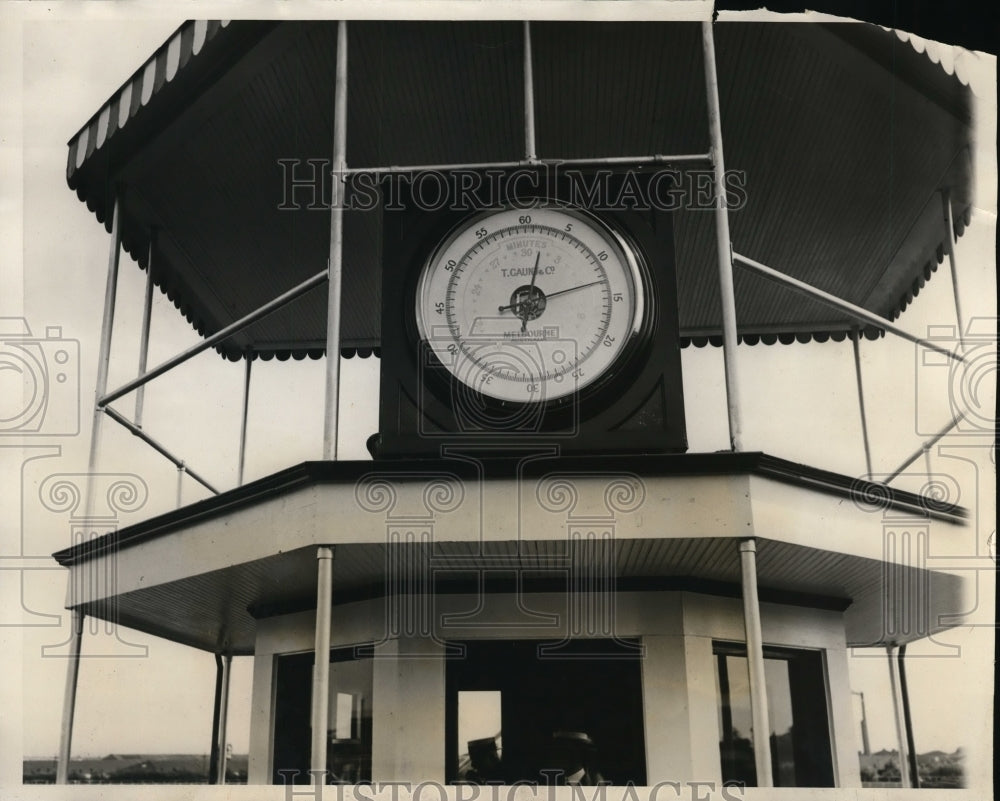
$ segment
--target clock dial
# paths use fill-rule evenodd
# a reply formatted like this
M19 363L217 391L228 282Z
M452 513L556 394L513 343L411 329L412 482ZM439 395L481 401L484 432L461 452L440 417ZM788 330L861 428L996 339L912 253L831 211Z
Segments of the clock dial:
M536 403L564 399L604 378L640 333L644 299L635 253L622 237L594 217L576 208L545 204L532 209L507 208L485 212L466 221L448 235L422 269L416 296L416 319L420 336L450 373L468 387L492 399L509 402Z

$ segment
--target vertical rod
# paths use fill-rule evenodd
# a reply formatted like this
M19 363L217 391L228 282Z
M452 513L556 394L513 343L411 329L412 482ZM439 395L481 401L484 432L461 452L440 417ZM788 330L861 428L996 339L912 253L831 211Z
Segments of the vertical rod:
M248 415L248 410L251 376L252 356L252 352L248 350L245 355L246 362L245 367L241 420L238 465L238 483L241 487L244 481L246 447Z
M905 667L905 661L906 643L899 647L897 658L900 683L900 692L903 715L908 757L907 766L910 776L912 787L916 788L920 787L919 775L914 740L911 711L909 701Z
M739 545L742 575L742 592L750 691L751 712L755 761L758 787L772 787L773 783L770 740L770 730L765 679L761 618L757 587L756 546L754 539L745 539Z
M146 373L151 322L151 312L154 284L152 279L156 232L155 228L150 230L150 241L147 262L146 278L140 346L138 371L137 375L141 376ZM144 384L137 389L134 422L137 427L141 428L144 403Z
M67 784L68 780L75 707L82 639L84 624L84 612L78 608L72 611L70 650L64 694L59 752L56 771L55 784Z
M860 331L856 327L851 332L858 398L867 476L872 477L873 473L870 444L863 388L859 342L860 340Z
M232 655L226 653L223 664L223 674L222 689L219 708L218 742L219 756L217 766L217 784L226 784L227 755L227 722Z
M182 505L183 479L185 471L185 467L182 461L177 467L176 503L176 508L180 508Z
M886 647L889 667L891 691L898 748L899 762L899 768L901 776L901 784L903 788L911 787L908 765L909 759L907 753L905 730L905 724L899 690L900 684L899 680L898 667L894 654L895 646L889 643Z
M220 740L219 733L219 726L223 681L224 662L221 654L216 653L214 657L216 666L216 674L213 704L213 713L211 737L208 784L218 784L219 744Z
M329 690L329 660L332 614L332 581L334 548L330 546L322 546L317 549L317 606L316 610L314 670L313 674L311 764L313 783L323 784L327 763L327 745Z
M863 749L863 754L867 756L871 754L870 747L870 743L865 702L863 692L857 691L853 694L860 696L861 704L861 729Z
M335 94L333 158L334 197L331 212L326 344L325 411L323 453L323 460L337 460L340 369L340 337L343 242L343 208L346 201L347 52L347 22L341 19L338 23Z
M101 432L104 415L97 402L106 394L112 333L114 319L121 241L122 192L120 189L114 203L111 240L101 332L100 337L93 420L88 463L88 476L85 506L85 515L88 519L93 516L94 506L95 476L98 467Z
M732 451L742 451L742 434L736 358L737 338L735 298L732 264L732 250L725 190L725 173L719 97L712 20L702 21L704 62L708 115L714 171L717 255L723 326L723 350L730 442Z
M731 760L732 756L733 736L732 709L731 705L730 682L728 671L727 654L716 654L720 691L720 702L722 729L722 737L724 752L726 760Z
M957 271L957 264L955 254L954 227L953 210L949 191L945 189L942 193L942 199L944 215L946 252L948 256L951 274L958 333L959 348L963 354L965 350L963 318L960 303Z
M528 161L534 161L537 157L536 149L533 62L530 22L526 20L523 24L524 38L524 63L523 67L524 89L524 118L525 156Z

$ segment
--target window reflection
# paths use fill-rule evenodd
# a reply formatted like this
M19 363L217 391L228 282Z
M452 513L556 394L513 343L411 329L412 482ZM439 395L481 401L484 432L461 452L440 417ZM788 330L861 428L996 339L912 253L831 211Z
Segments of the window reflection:
M373 671L371 658L358 659L353 648L331 649L329 661L329 694L327 744L327 783L356 783L371 780ZM279 656L276 665L274 731L274 783L308 783L311 751L311 705L313 653Z
M765 648L764 673L770 729L769 733L773 779L776 786L834 786L822 653L816 651ZM748 663L743 646L716 642L716 687L719 704L720 754L724 782L741 782L749 786L757 786L754 750L755 734L752 725Z

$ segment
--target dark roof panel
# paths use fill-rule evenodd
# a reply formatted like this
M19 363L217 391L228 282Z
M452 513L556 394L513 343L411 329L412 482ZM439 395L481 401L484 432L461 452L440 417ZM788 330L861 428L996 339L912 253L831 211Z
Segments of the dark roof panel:
M329 247L328 168L332 144L336 22L190 22L181 27L69 143L68 182L106 225L112 189L125 185L123 238L126 249L145 268L151 231L156 230L153 277L200 334L211 334L324 268ZM728 23L715 26L726 166L742 175L746 204L730 213L733 249L892 320L932 275L943 253L942 189L951 192L959 234L971 210L970 96L966 86L891 32L863 24ZM351 167L515 161L523 156L523 40L519 22L352 22L349 26L348 162ZM547 159L701 153L709 151L700 25L689 23L539 23L532 24L538 157ZM721 332L713 216L693 202L674 214L680 321L684 342L712 341ZM380 345L381 220L377 211L346 213L341 335L345 352L367 353ZM745 341L801 340L849 330L852 319L737 269L738 327ZM319 288L219 345L224 355L321 355L325 343L326 293ZM294 179L302 181L316 170L318 184L291 188L289 161L296 160ZM687 187L703 179L689 169Z

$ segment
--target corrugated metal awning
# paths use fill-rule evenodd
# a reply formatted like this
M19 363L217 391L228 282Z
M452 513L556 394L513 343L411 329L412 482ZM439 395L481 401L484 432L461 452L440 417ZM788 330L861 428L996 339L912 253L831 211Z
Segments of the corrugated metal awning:
M740 252L892 320L902 311L941 262L944 230L939 190L950 190L960 235L971 210L970 95L961 82L891 32L863 24L728 23L715 26L727 168L746 173L747 204L730 215L734 247ZM126 249L145 268L151 231L156 232L153 278L201 334L211 334L325 267L330 214L322 208L283 212L284 160L330 159L337 27L333 22L189 22L182 26L69 143L68 183L108 227L113 186L125 185L123 236ZM518 22L352 22L349 26L348 164L352 167L517 160L522 156L522 32ZM691 23L581 23L533 22L538 155L550 159L707 152L708 144L699 26ZM845 336L853 321L817 303L737 269L737 309L740 335L748 343ZM366 355L380 346L381 219L377 212L346 213L342 341L346 352ZM702 209L675 213L680 322L685 341L700 345L719 337L720 321L712 215ZM236 335L221 346L226 356L321 356L325 340L325 293L317 290Z

